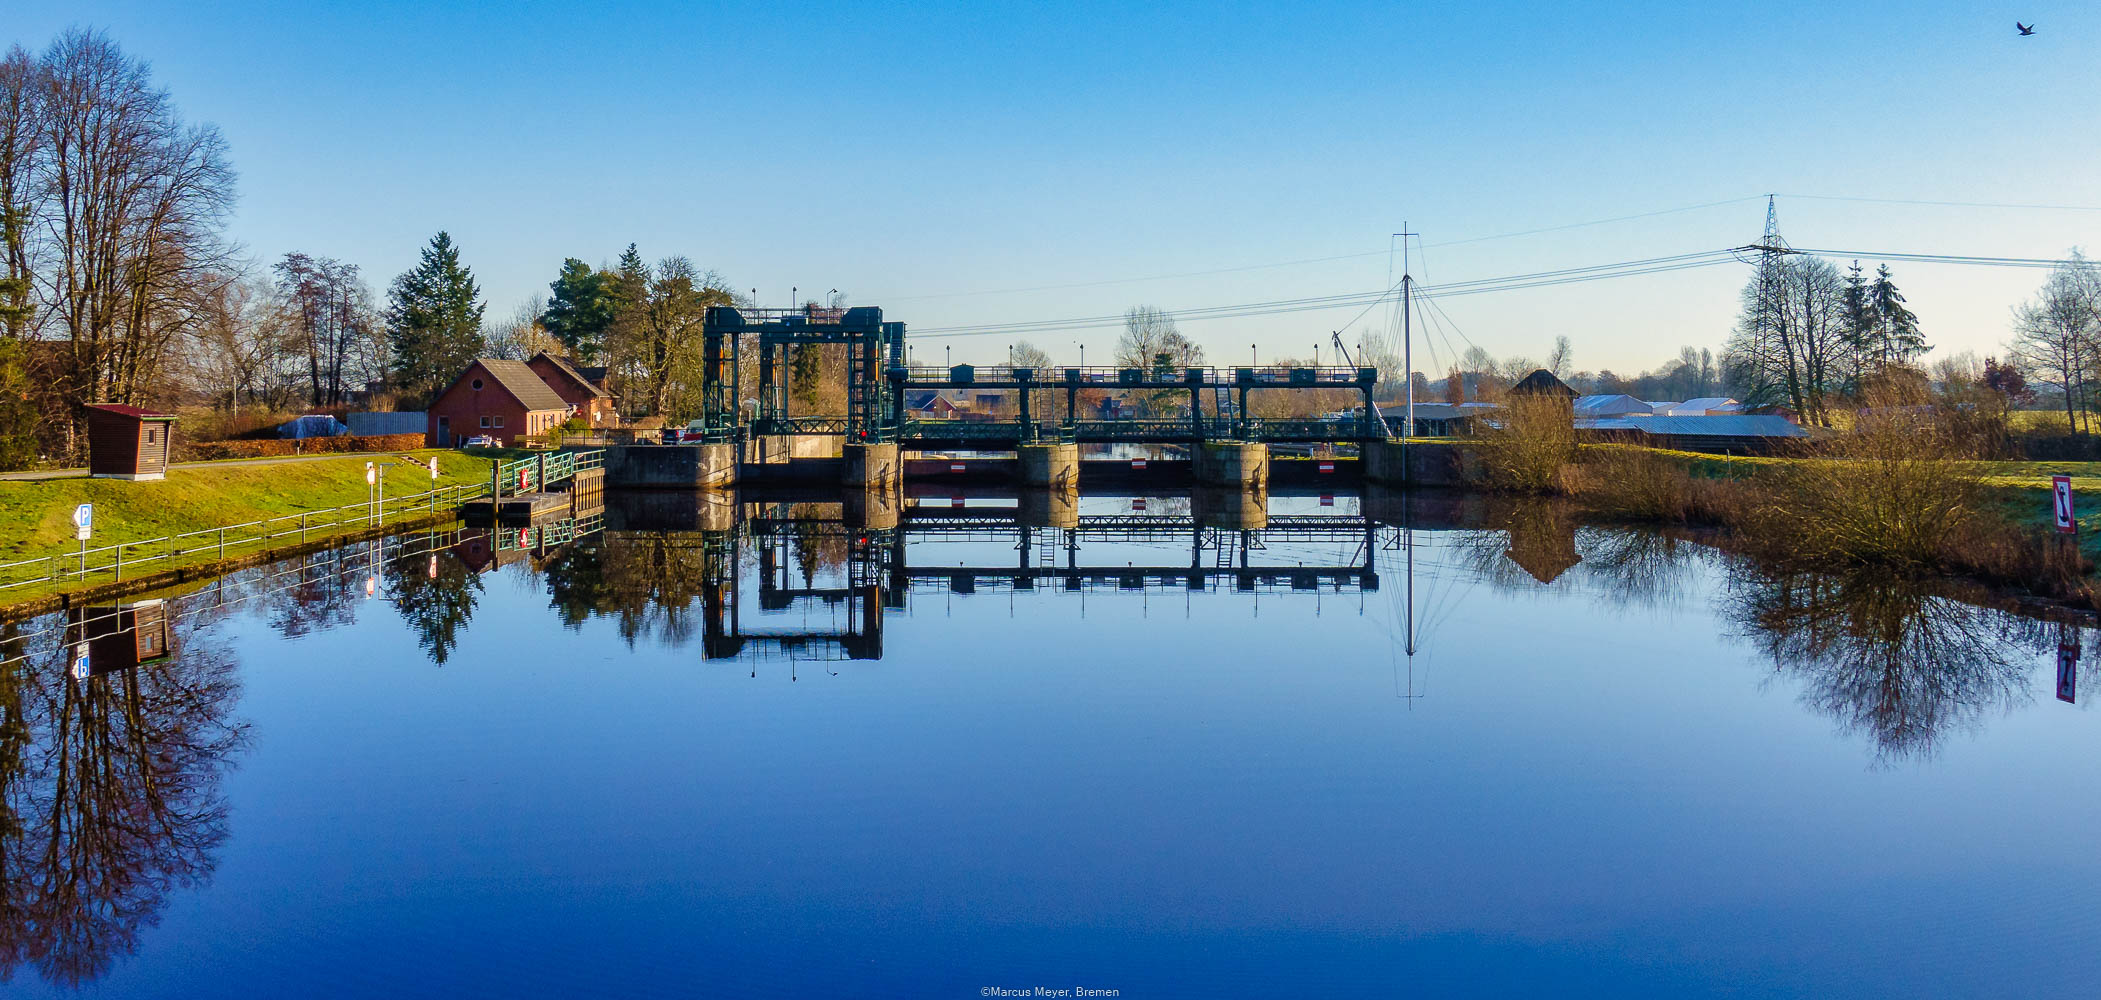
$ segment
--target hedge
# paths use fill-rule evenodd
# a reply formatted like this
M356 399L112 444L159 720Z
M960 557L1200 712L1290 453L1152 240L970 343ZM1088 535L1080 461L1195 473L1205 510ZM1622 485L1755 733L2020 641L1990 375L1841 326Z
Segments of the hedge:
M425 434L410 433L393 435L312 437L300 439L237 440L202 442L185 442L178 437L175 450L180 461L198 461L353 452L389 452L419 449L425 447Z

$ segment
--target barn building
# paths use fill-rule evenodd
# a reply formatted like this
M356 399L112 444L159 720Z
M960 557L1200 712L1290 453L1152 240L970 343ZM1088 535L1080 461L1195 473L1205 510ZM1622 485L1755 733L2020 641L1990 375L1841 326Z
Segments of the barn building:
M96 478L110 478L141 481L164 479L167 470L173 424L177 418L174 414L159 413L123 404L93 404L87 407L90 475Z
M474 361L458 378L435 397L426 412L428 446L449 447L484 434L501 446L514 446L524 439L562 425L571 414L570 405L525 362L485 358Z
M575 410L576 415L585 419L590 428L595 429L616 426L619 422L613 396L602 384L603 373L596 379L563 359L544 351L537 354L526 363L550 388Z

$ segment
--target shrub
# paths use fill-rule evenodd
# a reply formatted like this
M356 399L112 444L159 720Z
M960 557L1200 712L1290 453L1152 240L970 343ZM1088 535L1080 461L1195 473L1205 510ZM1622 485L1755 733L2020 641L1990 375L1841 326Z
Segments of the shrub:
M1577 446L1570 405L1567 400L1543 395L1511 395L1498 414L1499 423L1479 438L1484 475L1490 487L1501 490L1536 494L1559 492L1565 489L1563 470L1576 456Z
M421 434L358 436L347 435L315 438L186 442L178 431L175 448L178 461L199 461L337 453L406 451L424 447L425 436Z

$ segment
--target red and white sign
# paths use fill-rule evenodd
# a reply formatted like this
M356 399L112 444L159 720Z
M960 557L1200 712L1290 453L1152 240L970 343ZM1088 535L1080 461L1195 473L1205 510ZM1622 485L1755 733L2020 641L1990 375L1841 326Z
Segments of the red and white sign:
M1137 498L1132 501L1132 511L1145 511L1147 508L1147 501L1142 498Z
M427 566L427 579L436 580L438 573L438 562L436 554L429 555Z
M966 502L965 497L957 496L952 498L951 503L952 508L960 508L966 506Z
M429 460L428 467L431 478L435 482L439 477L438 461L434 455Z
M1324 507L1333 507L1335 500L1334 495L1321 495L1319 498L1319 506Z
M1334 463L1330 461L1323 461L1318 463L1317 469L1319 473L1326 474L1333 473L1335 469Z
M1135 470L1143 470L1147 468L1147 459L1132 459L1130 463L1130 467Z
M966 471L966 465L961 462L952 462L949 467L950 473L961 473Z
M2077 525L2073 504L2070 476L2053 476L2052 483L2053 502L2057 531L2064 533L2072 533L2076 531Z
M377 468L373 462L367 462L365 470L365 478L368 485L375 485L377 481Z
M2057 699L2069 703L2075 703L2077 662L2080 654L2080 647L2073 643L2061 643L2058 652Z

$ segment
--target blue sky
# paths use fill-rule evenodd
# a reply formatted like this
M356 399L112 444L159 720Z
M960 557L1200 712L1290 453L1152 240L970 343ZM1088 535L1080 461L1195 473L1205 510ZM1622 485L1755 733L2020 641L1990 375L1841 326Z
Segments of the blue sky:
M2101 206L2101 14L2082 4L1638 5L1039 6L591 4L132 4L82 1L14 5L7 34L35 49L68 24L101 26L152 65L188 116L223 128L242 178L234 236L264 260L294 249L352 260L381 288L438 228L453 233L500 316L542 292L564 256L607 261L632 241L650 258L681 252L770 304L833 288L919 328L1107 314L1141 302L1172 309L1376 290L1385 284L1389 235L1406 219L1430 246L1415 272L1434 283L1705 250L1757 240L1767 192L1779 192L1782 230L1796 246L2026 256L2101 247L2101 212L1876 204L1784 195ZM1499 354L1543 354L1557 333L1571 336L1580 368L1645 369L1687 344L1720 346L1745 273L1730 267L1450 300L1439 359L1472 341ZM1935 344L1988 354L2007 338L2008 309L2041 282L2040 272L1910 264L1895 269ZM1220 361L1280 352L1304 355L1356 309L1189 323L1185 329ZM1440 247L1439 243L1724 201L1728 204L1561 232ZM1001 358L1011 336L929 340L919 354L952 345L958 360ZM1080 341L1105 358L1114 330L1034 336L1062 361ZM1124 280L1346 255L1348 259L1156 280ZM2016 38L2014 19L2038 23L2036 37Z

